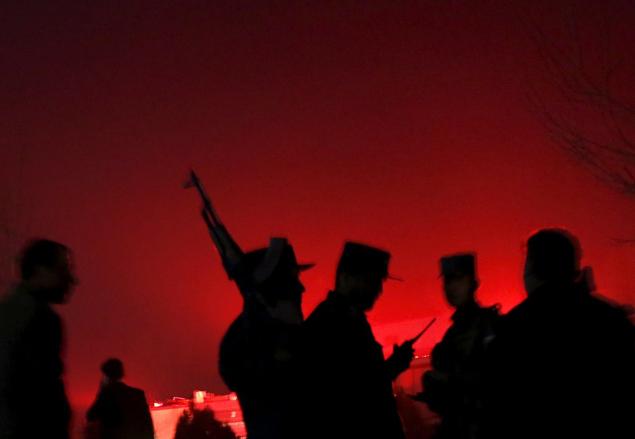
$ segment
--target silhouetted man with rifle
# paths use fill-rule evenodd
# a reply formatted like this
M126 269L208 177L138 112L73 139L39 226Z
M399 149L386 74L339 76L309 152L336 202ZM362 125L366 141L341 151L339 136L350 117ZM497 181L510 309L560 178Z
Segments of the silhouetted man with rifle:
M244 300L243 310L229 327L221 343L219 355L219 367L221 375L227 386L237 393L243 413L249 439L280 439L300 437L298 424L299 390L298 352L303 318L301 305L304 288L299 277L301 272L310 268L314 264L298 264L293 248L285 238L272 238L268 247L244 253L221 222L201 184L193 170L187 185L197 188L203 200L202 214L229 278L235 281Z

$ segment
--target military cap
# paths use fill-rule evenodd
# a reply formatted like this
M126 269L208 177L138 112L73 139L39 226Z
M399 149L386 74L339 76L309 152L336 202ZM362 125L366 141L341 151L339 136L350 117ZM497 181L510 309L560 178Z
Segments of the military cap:
M445 256L440 259L440 276L447 277L461 276L468 275L476 279L476 253L459 253Z
M388 267L391 255L388 251L360 243L347 241L344 246L343 251L338 264L337 273L343 272L351 274L359 274L376 273L385 278L396 280L403 280L388 273Z

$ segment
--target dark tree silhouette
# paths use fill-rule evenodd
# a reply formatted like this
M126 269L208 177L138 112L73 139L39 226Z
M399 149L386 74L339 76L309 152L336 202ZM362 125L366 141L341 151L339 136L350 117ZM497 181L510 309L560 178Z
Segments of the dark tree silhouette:
M541 82L532 84L531 101L550 137L558 147L574 157L577 161L591 171L594 176L617 191L631 197L635 197L635 98L632 85L635 78L635 46L626 42L633 31L625 24L635 18L635 2L620 10L600 7L601 13L581 20L572 9L565 14L559 29L546 30L546 26L530 24L528 28L542 63L543 73Z

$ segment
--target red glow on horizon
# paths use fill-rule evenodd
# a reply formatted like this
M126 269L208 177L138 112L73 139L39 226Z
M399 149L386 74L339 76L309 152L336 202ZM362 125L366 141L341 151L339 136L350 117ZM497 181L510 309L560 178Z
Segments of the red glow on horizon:
M60 308L67 334L66 377L77 420L96 395L102 359L114 356L124 359L129 384L145 389L150 402L201 388L218 393L226 392L216 367L219 339L241 307L241 298L223 271L200 217L197 197L180 186L186 171L194 164L226 224L246 250L264 245L273 235L288 236L300 260L316 261L318 265L301 277L307 288L303 309L307 316L332 287L336 262L345 239L353 239L388 249L392 254L391 269L406 281L389 283L369 318L385 349L416 334L431 316L441 319L415 347L423 356L440 337L452 311L444 301L438 276L438 257L460 251L477 251L481 286L477 295L484 306L500 303L505 312L524 298L522 281L523 243L533 229L563 224L581 238L585 263L594 267L599 291L620 302L635 303L635 248L616 245L612 239L635 236L635 203L596 182L582 166L556 149L526 104L528 79L538 68L538 58L519 20L524 3L499 0L490 2L414 2L395 6L390 2L333 2L329 7L302 1L290 7L235 6L234 2L174 2L150 9L134 2L122 10L109 3L66 6L53 2L11 2L3 24L2 123L0 223L8 217L11 234L1 235L9 264L23 240L34 235L54 238L71 246L81 283L68 306ZM558 10L550 0L537 0L528 7L550 27L558 25ZM596 8L624 6L626 0L612 0L578 8L580 17L594 16ZM630 36L635 26L623 26Z

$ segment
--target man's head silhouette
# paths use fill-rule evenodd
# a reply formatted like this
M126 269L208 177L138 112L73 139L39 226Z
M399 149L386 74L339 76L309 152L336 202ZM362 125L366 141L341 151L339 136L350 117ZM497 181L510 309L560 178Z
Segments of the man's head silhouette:
M346 296L356 306L363 311L367 311L371 309L383 291L383 284L387 279L392 278L388 272L388 268L391 255L387 251L364 244L348 241L345 245L337 267L336 276L336 291Z
M19 258L18 264L22 283L32 294L46 301L58 304L66 302L73 286L77 283L73 270L72 255L70 249L63 244L46 239L38 239L30 242L25 246Z
M460 308L475 302L475 294L479 284L476 272L476 253L459 253L442 257L440 260L441 275L443 279L443 287L447 302L454 308Z
M300 274L315 265L311 263L305 264L298 263L293 247L286 238L275 237L270 240L269 247L254 250L245 254L245 261L248 268L252 273L252 277L259 287L266 301L272 305L279 301L290 301L300 306L305 288L300 279Z
M573 283L579 275L580 271L581 248L578 239L569 232L563 229L543 229L530 236L527 243L527 251L524 276L526 291L531 294L543 285L565 285Z
M124 376L124 369L122 361L116 358L110 358L105 361L101 366L101 370L105 378L106 378L111 382L120 381Z

